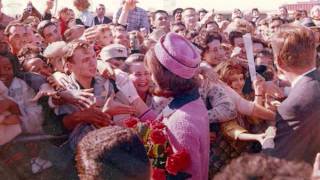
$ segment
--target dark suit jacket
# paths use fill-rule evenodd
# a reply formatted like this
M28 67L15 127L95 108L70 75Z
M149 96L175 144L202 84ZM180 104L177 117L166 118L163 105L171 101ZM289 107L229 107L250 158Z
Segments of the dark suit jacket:
M109 18L105 16L102 24L108 24L112 22L113 21ZM94 19L94 25L99 25L102 23L100 23L98 18L97 15Z
M320 72L316 70L302 77L293 88L285 101L283 101L277 111L276 120L277 133L275 139L275 149L268 149L264 150L265 153L273 156L290 160L294 160L305 161L309 163L313 163L317 152L320 152Z

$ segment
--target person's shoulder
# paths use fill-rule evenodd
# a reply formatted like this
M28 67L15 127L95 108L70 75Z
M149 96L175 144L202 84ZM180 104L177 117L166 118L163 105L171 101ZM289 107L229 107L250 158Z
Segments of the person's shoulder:
M14 89L16 88L20 88L29 87L27 83L23 80L17 77L14 77L14 78L11 84L11 88L15 88Z

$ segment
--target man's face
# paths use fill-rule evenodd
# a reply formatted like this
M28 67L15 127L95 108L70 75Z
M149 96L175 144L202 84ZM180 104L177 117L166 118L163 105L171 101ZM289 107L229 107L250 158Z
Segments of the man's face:
M98 8L96 10L97 15L100 16L104 16L105 14L105 7L100 5L99 7L98 5Z
M27 29L23 26L12 26L9 31L9 34L8 41L13 50L14 51L18 51L27 43L28 39L28 34Z
M11 63L9 59L5 57L1 56L0 57L0 65L1 63L0 70L0 80L8 87L10 86L12 81L14 77L12 64Z
M189 9L183 12L183 20L186 26L195 26L197 21L197 16L195 11L191 9Z
M269 29L271 33L274 33L282 24L283 23L279 20L274 20L276 21L272 21L269 25Z
M181 21L182 17L182 11L177 11L174 18L175 18L175 21Z
M221 22L223 19L223 17L222 16L218 14L218 16L217 14L214 18L217 23Z
M206 14L206 12L200 12L199 15L200 20L202 20L202 19Z
M51 26L47 26L43 31L43 34L45 42L49 44L50 43L54 42L59 41L61 40L61 36L60 32L59 32L57 27L54 25L49 25Z
M238 37L234 39L234 45L235 47L244 48L244 42L242 37Z
M170 23L168 15L164 13L157 13L155 16L154 22L153 22L155 27L158 29L169 29L170 27Z
M219 31L219 27L216 25L218 24L212 23L208 24L207 25L207 31L210 32L218 33Z
M259 17L260 15L259 11L255 11L257 10L253 11L252 16L255 17Z
M121 44L128 48L129 48L130 45L129 40L129 36L127 32L125 31L117 31L116 33L115 31L114 39L114 43L119 44Z
M288 15L287 10L284 8L280 8L279 11L280 16L283 17L287 17Z
M88 47L90 48L84 48L80 47L75 50L72 57L72 62L69 63L69 67L68 67L73 74L77 77L80 77L91 78L95 77L97 70L97 61L96 57L95 52L92 46Z

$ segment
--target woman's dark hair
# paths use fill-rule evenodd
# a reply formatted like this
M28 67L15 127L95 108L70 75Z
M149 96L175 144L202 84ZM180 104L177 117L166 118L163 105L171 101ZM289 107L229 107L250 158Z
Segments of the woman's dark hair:
M195 88L199 88L198 80L194 77L190 79L185 79L178 76L174 74L162 65L159 61L154 51L154 47L146 53L144 61L145 61L146 66L150 71L154 78L155 82L159 87L158 88L160 89L155 89L155 93L158 95L168 97L173 97L182 94Z
M136 53L131 55L126 59L125 64L125 66L123 70L128 73L130 73L130 68L132 64L137 63L143 63L144 61L144 56L145 58L144 54Z
M219 40L221 44L222 40L222 38L220 34L216 33L210 33L205 30L203 30L195 37L190 41L203 52L201 54L203 58L203 54L209 49L208 44L214 40Z

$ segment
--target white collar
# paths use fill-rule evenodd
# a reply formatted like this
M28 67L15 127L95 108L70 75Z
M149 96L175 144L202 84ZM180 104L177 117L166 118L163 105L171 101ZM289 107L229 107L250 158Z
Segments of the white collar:
M297 77L292 81L291 85L292 89L299 81L300 79L301 81L302 77L316 70L316 67L313 68L306 72L302 74Z

